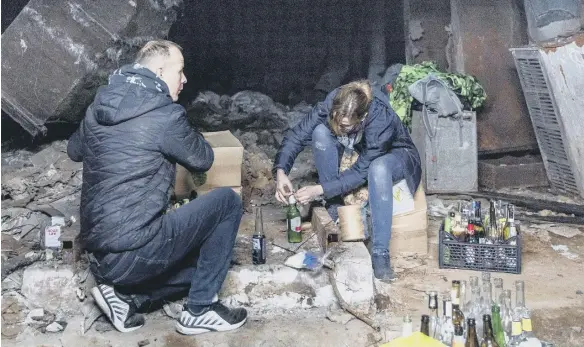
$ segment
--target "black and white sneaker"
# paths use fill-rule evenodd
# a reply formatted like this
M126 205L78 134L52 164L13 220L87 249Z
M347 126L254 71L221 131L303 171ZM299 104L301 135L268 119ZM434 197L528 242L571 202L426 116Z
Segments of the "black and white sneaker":
M202 312L195 314L193 313L185 306L176 324L176 330L180 333L186 335L193 335L217 331L222 332L236 329L242 326L247 321L247 311L243 308L230 309L219 302L216 302L205 308Z
M116 293L113 287L104 284L100 284L97 286L92 288L91 292L97 304L118 331L123 332L130 332L141 328L144 324L144 317L140 314L136 314L136 307L131 300L126 300Z

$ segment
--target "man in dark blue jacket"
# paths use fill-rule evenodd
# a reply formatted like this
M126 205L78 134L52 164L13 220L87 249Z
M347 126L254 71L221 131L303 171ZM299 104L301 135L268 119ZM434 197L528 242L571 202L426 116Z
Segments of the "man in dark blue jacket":
M179 46L169 41L158 40L147 43L138 54L135 63L121 67L110 76L108 85L100 88L79 128L69 141L68 154L73 161L83 161L83 181L81 199L81 240L85 249L90 252L91 268L99 284L91 290L96 302L119 331L126 332L143 327L144 317L136 312L166 297L188 292L188 300L176 325L178 332L185 334L232 330L244 324L247 318L245 308L231 309L219 303L217 295L227 274L242 213L241 198L229 188L215 190L165 214L172 193L177 163L194 172L203 172L211 168L214 158L212 149L202 136L189 125L183 107L175 103L186 79L183 72L184 60Z

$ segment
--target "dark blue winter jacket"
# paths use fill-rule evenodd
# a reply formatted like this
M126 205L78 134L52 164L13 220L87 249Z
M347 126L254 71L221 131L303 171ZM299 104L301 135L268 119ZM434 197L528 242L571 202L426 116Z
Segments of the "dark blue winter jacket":
M137 65L127 65L112 73L108 85L100 87L94 101L87 110L86 115L77 131L71 138L68 145L68 156L75 161L83 161L83 180L81 198L81 240L88 251L105 253L126 251L141 247L152 239L161 228L163 212L167 207L173 188L175 176L175 164L179 163L191 171L207 171L214 160L213 151L202 135L194 130L187 121L184 108L172 102L167 85L148 69Z
M341 173L337 180L322 183L325 199L347 193L365 183L369 166L373 160L387 153L393 153L403 160L407 185L412 193L416 191L421 179L421 167L419 154L411 139L408 131L389 104L388 95L373 87L373 99L364 122L363 140L354 148L360 153L357 162L349 169ZM313 131L320 123L330 127L327 121L334 97L340 88L338 88L329 93L323 102L318 103L306 117L298 124L287 132L275 159L274 170L281 168L288 174L293 166L296 157L311 140Z

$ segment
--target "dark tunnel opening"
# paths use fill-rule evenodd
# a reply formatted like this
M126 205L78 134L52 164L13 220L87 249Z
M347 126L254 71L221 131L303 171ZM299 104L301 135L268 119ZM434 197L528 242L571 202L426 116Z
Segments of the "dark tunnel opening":
M320 100L328 90L348 81L360 78L367 78L370 62L380 57L372 57L371 46L375 35L381 36L385 47L382 58L385 69L393 63L405 63L405 44L403 22L403 4L399 2L380 2L380 8L375 8L372 2L363 2L320 0L276 1L278 2L227 0L218 5L216 1L206 0L184 4L177 20L169 32L169 39L181 45L184 49L188 82L181 96L181 104L192 100L201 90L210 90L216 93L231 95L242 90L253 90L266 94L278 102L292 106L302 100L312 104Z

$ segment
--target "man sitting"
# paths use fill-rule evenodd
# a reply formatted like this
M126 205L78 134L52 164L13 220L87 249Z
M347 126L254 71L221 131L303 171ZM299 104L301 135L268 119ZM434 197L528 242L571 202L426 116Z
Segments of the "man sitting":
M92 294L99 306L120 332L134 331L144 325L144 318L136 310L147 309L164 298L188 291L188 299L176 326L177 331L184 334L197 334L209 331L226 331L241 327L248 317L244 308L230 309L219 303L217 296L229 268L236 236L242 215L241 198L230 188L218 189L165 214L173 188L176 162L193 172L204 172L210 168L214 159L212 148L189 124L183 107L175 103L186 81L183 71L184 59L179 46L169 41L158 40L149 42L139 51L135 63L121 67L110 75L108 85L100 88L83 121L69 141L68 154L73 161L83 161L83 179L81 199L81 245L90 253L91 269L99 284L92 289Z

